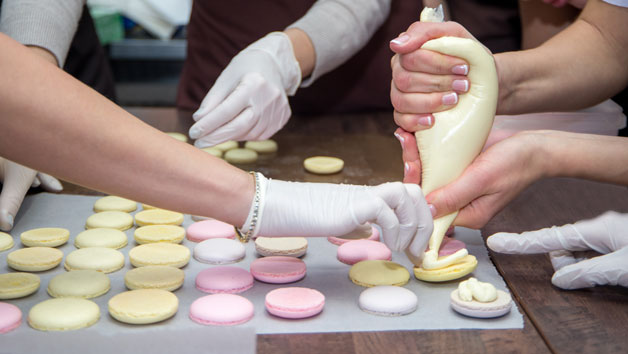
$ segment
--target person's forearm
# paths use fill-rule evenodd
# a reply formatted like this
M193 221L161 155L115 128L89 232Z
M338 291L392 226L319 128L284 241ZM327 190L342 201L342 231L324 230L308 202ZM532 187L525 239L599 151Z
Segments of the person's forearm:
M544 177L568 177L579 178L614 184L628 185L628 138L622 137L585 134L557 131L539 131L530 133L537 135L538 158L544 160Z
M295 57L301 69L301 77L305 78L311 75L316 63L316 53L312 42L308 35L302 30L298 28L288 28L283 32L289 37L293 47Z
M190 145L179 142L147 125L59 69L32 54L30 50L0 33L0 116L2 120L0 131L0 155L35 169L52 174L65 180L101 191L126 197L153 205L186 213L210 216L240 226L245 222L254 193L253 179L250 175Z
M582 14L572 25L537 48L518 52L501 53L495 56L499 79L500 94L497 114L516 114L549 111L581 109L598 103L612 96L628 84L628 57L625 52L628 42L628 33L625 29L625 24L628 19L628 9L610 5L599 0L590 0Z

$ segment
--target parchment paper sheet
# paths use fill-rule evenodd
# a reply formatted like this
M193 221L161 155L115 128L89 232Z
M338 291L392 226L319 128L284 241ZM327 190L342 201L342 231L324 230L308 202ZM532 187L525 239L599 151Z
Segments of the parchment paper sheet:
M30 328L25 321L29 309L37 303L50 298L46 291L49 280L55 275L65 271L62 265L49 271L38 273L42 281L38 292L26 298L5 301L18 305L23 312L24 322L18 329L0 336L0 353L35 352L26 348L46 348L46 342L53 346L71 341L78 353L82 342L91 343L90 347L112 353L112 348L120 348L119 353L144 351L151 347L160 348L165 352L185 352L194 348L232 352L254 352L256 334L326 332L464 329L484 329L524 328L522 316L515 306L507 316L495 319L474 319L457 314L449 306L449 295L457 286L457 281L438 284L421 282L413 277L411 264L402 253L393 253L393 260L405 266L411 272L411 280L405 287L415 292L420 300L417 311L409 315L398 317L381 317L362 312L357 305L358 296L365 288L353 284L348 277L350 267L336 260L336 247L324 238L310 238L307 254L302 258L308 266L307 275L303 280L283 286L298 286L314 288L326 295L326 304L322 313L310 319L298 320L284 320L268 314L264 307L265 293L282 286L256 282L252 289L240 294L252 301L255 306L255 316L250 322L236 327L213 327L200 325L188 319L190 303L206 294L196 289L194 281L199 271L212 266L192 259L185 269L185 285L175 292L180 302L178 313L171 319L153 325L133 326L118 322L108 315L107 300L125 290L123 275L132 268L127 253L135 244L132 229L126 231L130 243L121 250L127 257L125 267L109 275L113 286L108 293L93 300L101 307L101 318L96 324L86 329L64 333L45 333ZM71 231L70 241L59 248L66 255L75 249L73 241L77 234L84 230L84 222L92 213L93 204L99 197L41 193L26 198L12 231L16 244L12 249L0 253L0 273L12 272L5 262L8 252L22 247L18 237L23 231L40 227L64 227ZM490 260L478 230L457 228L454 237L466 243L470 254L477 256L479 264L474 274L479 280L491 282L499 289L508 290ZM257 258L253 241L246 244L246 259L234 265L247 269L252 261ZM193 222L187 214L183 226L187 228ZM183 244L193 250L195 243L185 239ZM66 346L64 352L71 353Z

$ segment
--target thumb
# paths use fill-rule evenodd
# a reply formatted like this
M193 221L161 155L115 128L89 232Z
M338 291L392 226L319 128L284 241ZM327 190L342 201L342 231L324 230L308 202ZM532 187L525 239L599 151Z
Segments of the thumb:
M0 195L0 229L7 231L11 230L14 224L14 219L21 205L25 195L33 182L36 174L36 171L10 161L6 161L6 166L2 191Z
M418 49L426 42L430 40L446 36L449 36L475 39L463 26L455 22L415 22L404 32L390 42L390 48L394 53L403 54L409 53Z
M628 287L628 247L624 247L618 251L586 260L570 265L565 266L559 270L555 272L552 278L552 283L556 286L563 289L575 289L591 287L598 285L618 285Z
M50 175L40 172L38 174L37 172L37 177L40 181L41 185L42 188L49 192L60 192L64 189L62 185L58 179Z
M479 196L483 194L485 186L481 184L482 178L476 178L475 170L470 168L474 165L470 165L459 178L449 184L430 193L426 198L428 203L433 205L437 213L435 218L450 214L463 208L468 205Z

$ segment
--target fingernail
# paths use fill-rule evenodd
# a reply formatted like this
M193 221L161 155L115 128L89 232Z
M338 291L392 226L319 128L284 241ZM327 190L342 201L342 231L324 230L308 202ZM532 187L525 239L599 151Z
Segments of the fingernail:
M2 211L2 215L0 217L0 221L1 227L3 231L9 231L12 229L14 222L14 217L6 211Z
M455 80L452 82L452 86L453 90L460 92L467 92L469 88L469 85L467 80Z
M452 73L458 75L467 75L468 73L468 65L457 65L452 68Z
M453 92L448 94L447 94L442 97L442 103L445 105L453 105L457 103L458 101L458 97L457 93Z
M392 40L391 39L391 43L395 43L396 44L401 45L409 41L410 38L411 37L406 34L403 34L398 37Z
M394 135L399 141L402 146L403 147L405 140L401 135L395 132Z
M409 173L410 167L408 163L406 162L404 162L404 175L407 175Z
M49 188L50 188L54 191L61 191L63 190L63 186L62 185L59 181L55 179L51 179L49 182Z
M432 116L430 115L426 115L428 116L423 116L419 117L417 121L419 125L426 126L431 126L432 124Z
M432 204L428 204L428 206L433 217L436 216L437 212L437 211L434 205Z

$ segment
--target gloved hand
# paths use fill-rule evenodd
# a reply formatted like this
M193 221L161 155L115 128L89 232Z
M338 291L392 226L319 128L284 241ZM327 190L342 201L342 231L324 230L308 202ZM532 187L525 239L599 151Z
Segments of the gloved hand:
M2 191L0 195L0 229L3 231L10 231L14 224L14 219L29 188L41 186L48 191L60 192L63 188L59 181L55 178L49 175L38 172L0 157L0 177L3 183Z
M613 211L609 211L593 219L581 221L559 227L555 227L520 234L500 233L490 236L487 240L488 247L497 252L512 254L528 254L549 252L555 272L552 278L552 283L556 286L563 289L574 289L590 287L597 285L620 285L628 288L628 220L628 214L621 214ZM580 261L573 256L572 251L584 251L594 250L604 255Z
M387 183L376 186L362 186L338 184L289 182L274 180L267 180L261 175L261 187L265 190L259 220L258 234L270 236L339 236L349 233L367 221L381 226L383 242L392 250L399 251L409 248L412 254L419 255L423 253L433 229L432 217L419 186L414 184Z
M284 32L272 32L249 46L236 55L218 78L202 102L200 107L193 117L196 122L190 129L189 134L192 139L196 139L195 146L201 148L215 145L230 140L261 140L269 138L286 124L291 114L287 96L295 93L301 81L301 69L295 57L291 41Z

